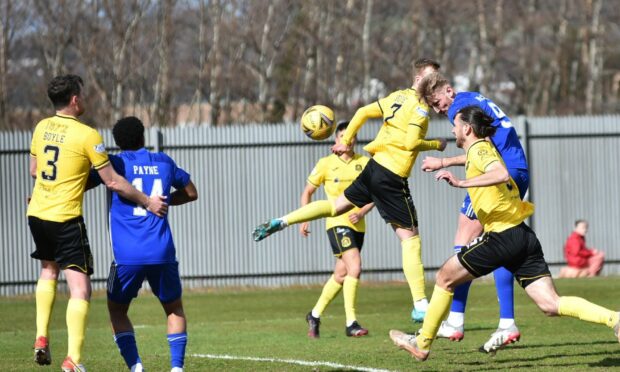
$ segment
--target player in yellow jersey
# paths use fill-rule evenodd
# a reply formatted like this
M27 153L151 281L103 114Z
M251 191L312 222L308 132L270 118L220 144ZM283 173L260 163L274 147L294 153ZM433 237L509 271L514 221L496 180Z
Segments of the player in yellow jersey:
M534 212L534 205L520 199L519 191L496 148L484 138L490 138L496 130L492 125L493 119L477 106L468 106L459 110L455 117L453 130L457 146L466 151L466 180L460 180L447 170L441 170L436 175L436 180L446 180L452 187L467 188L476 214L483 226L485 233L449 259L440 268L426 318L418 335L409 335L397 330L390 330L390 336L396 345L408 351L419 361L426 360L441 323L449 310L455 286L490 273L502 265L513 273L527 294L547 316L568 316L587 321L606 325L614 330L616 336L620 342L620 313L607 309L578 297L559 296L556 291L540 243L535 234L523 221Z
M56 111L54 116L44 119L37 124L33 134L30 153L30 174L36 180L28 209L28 222L36 247L31 257L41 261L41 270L36 289L36 323L37 329L34 350L35 362L42 365L51 363L48 328L55 297L57 278L62 269L70 291L70 298L66 313L68 336L68 353L61 366L64 371L85 371L81 361L81 354L91 293L90 276L93 272L93 262L82 214L83 197L91 165L95 168L108 188L133 201L162 217L167 211L167 205L161 196L149 197L137 190L114 171L110 164L102 138L97 131L77 119L85 110L82 92L83 80L77 75L65 75L53 78L48 85L47 93Z
M382 118L383 124L374 141L363 148L373 156L367 166L357 179L339 197L332 201L315 201L283 217L271 220L255 228L253 235L255 241L259 241L289 225L325 217L333 217L349 211L354 207L361 207L373 201L383 219L392 227L401 242L403 271L409 285L414 304L414 308L411 314L413 321L422 321L428 305L424 289L425 281L421 256L421 244L418 231L418 222L408 183L410 172L419 152L431 150L444 151L446 144L445 139L425 140L429 121L429 108L420 98L416 90L419 83L425 76L438 70L440 66L437 62L425 58L414 62L413 88L395 91L388 96L357 110L342 138L340 143L333 146L332 151L338 155L350 150L352 141L360 127L369 119Z
M321 295L313 309L307 314L306 319L309 327L308 336L312 338L319 338L320 317L325 309L342 289L346 318L345 334L350 337L359 337L368 334L368 330L362 327L357 321L355 307L357 292L361 270L361 259L360 252L363 245L365 229L365 222L364 217L372 208L374 204L370 203L360 208L355 208L344 214L326 219L326 228L334 256L337 258L333 274L324 286ZM301 196L301 206L307 205L316 190L323 184L329 200L335 200L356 179L368 162L369 158L355 153L351 146L350 150L339 155L334 154L320 159L307 179L307 184ZM339 124L335 133L335 143L339 144L349 123L345 122ZM300 226L300 234L305 237L310 233L307 222L302 222ZM355 144L355 137L352 142L352 146Z

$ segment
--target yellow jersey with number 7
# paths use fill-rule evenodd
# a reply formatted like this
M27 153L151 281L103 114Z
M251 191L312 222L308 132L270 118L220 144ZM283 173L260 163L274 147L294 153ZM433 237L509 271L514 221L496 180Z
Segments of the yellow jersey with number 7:
M56 114L55 116L44 119L38 123L33 134L30 151L30 155L36 158L36 179L27 215L39 218L47 221L64 222L82 215L83 195L91 166L98 170L109 164L108 156L101 136L96 130L81 122L75 117Z

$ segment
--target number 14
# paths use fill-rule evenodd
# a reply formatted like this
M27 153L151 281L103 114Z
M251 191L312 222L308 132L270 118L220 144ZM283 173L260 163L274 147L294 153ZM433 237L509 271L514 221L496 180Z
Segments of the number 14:
M163 195L163 188L161 179L154 179L150 195L150 197ZM132 185L138 190L142 192L143 190L143 178L136 178L132 180ZM147 211L142 207L138 206L133 209L133 216L147 216Z

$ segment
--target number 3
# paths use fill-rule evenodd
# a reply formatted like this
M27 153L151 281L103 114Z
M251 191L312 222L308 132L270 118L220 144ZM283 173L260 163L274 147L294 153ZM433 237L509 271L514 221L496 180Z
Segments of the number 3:
M47 165L51 167L52 172L50 176L46 171L42 171L41 174L42 178L46 180L52 181L56 180L57 176L57 168L56 163L59 157L59 148L56 146L47 145L44 149L44 153L53 152L53 160L48 160Z

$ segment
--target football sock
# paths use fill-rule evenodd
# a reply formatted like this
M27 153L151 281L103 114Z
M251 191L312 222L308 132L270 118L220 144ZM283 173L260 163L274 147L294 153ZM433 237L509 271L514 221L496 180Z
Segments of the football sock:
M418 347L422 350L429 350L433 340L437 333L441 323L449 309L454 294L436 285L435 285L431 299L422 328L416 339Z
M464 313L462 312L457 312L451 311L448 316L447 321L451 326L456 327L460 327L464 325Z
M36 336L37 338L41 336L48 337L49 323L55 300L57 280L39 279L37 283L35 298L36 298Z
M351 276L346 276L343 285L343 291L344 303L346 319L346 325L349 326L356 320L356 315L355 310L357 290L359 285L359 279Z
M506 329L514 325L515 323L515 322L514 318L500 318L498 326L498 328L502 329Z
M170 350L171 360L171 368L178 367L183 368L184 364L184 360L185 352L187 341L187 332L171 334L167 335Z
M464 313L465 311L468 295L469 290L472 283L472 281L468 281L457 286L454 291L454 299L451 306L451 312L460 313Z
M325 309L329 304L337 295L344 286L341 284L337 283L333 275L329 279L324 286L321 294L317 302L312 310L312 316L319 319Z
M136 343L135 336L134 332L128 331L130 332L124 332L118 333L114 335L114 340L117 345L122 356L125 361L126 365L131 369L134 365L141 362L138 351Z
M310 221L321 218L337 216L335 206L331 201L325 200L320 200L318 201L312 202L290 213L282 218L289 225Z
M85 300L71 298L67 304L66 319L68 335L68 356L72 359L74 363L79 364L81 357L81 352L85 336L87 319L89 307L89 302Z
M619 317L618 313L597 305L579 297L567 296L563 296L559 298L558 313L562 316L568 316L580 319L585 321L607 325L608 327L613 328L618 323Z
M425 291L425 285L424 270L421 257L421 241L419 235L401 241L402 253L402 261L403 271L411 292L412 297L414 302L426 298Z
M500 267L493 272L500 310L500 318L505 319L514 319L514 295L513 274L504 267Z

